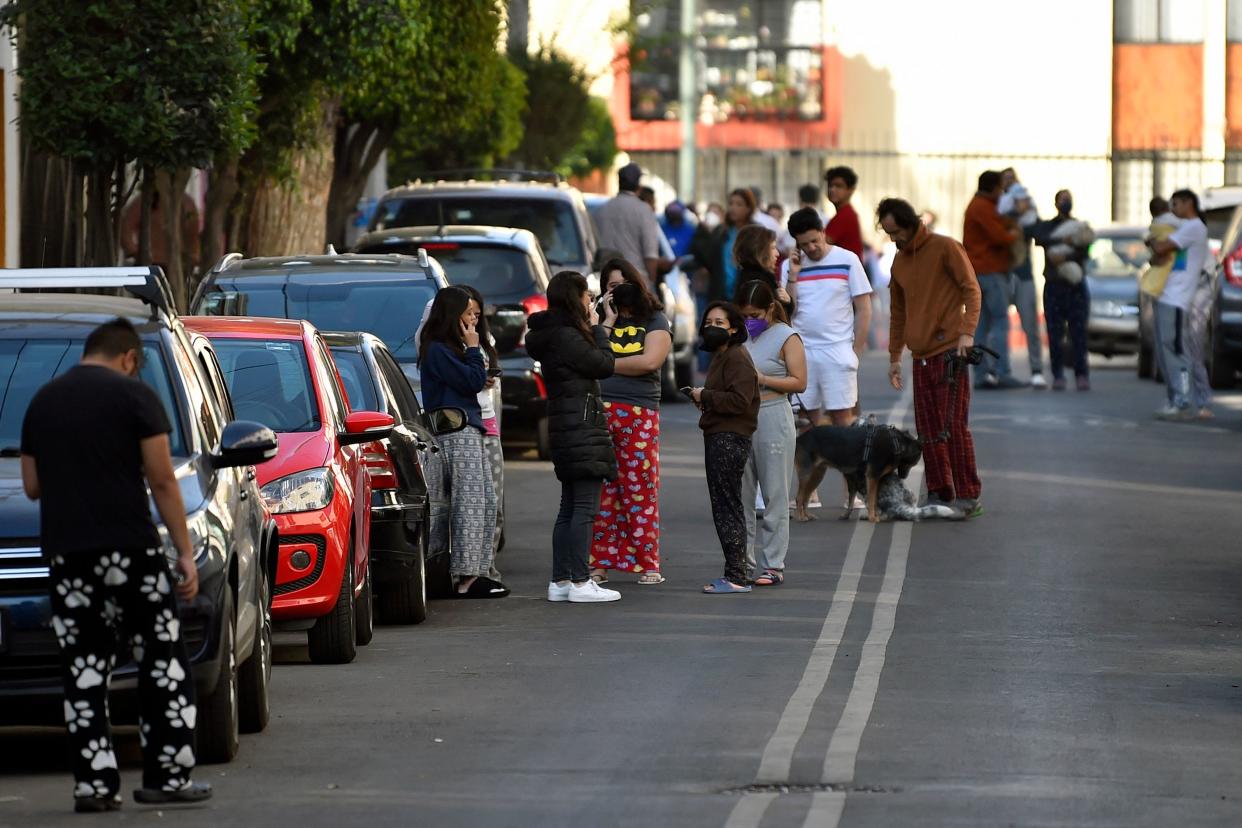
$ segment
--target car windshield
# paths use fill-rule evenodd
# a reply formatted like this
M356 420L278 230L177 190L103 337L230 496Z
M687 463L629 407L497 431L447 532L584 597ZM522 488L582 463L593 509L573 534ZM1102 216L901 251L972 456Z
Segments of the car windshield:
M490 196L477 198L463 197L419 197L388 200L378 207L375 230L415 226L473 225L513 227L529 230L537 237L550 265L586 264L588 257L569 202L558 198L501 198Z
M1151 256L1142 236L1098 236L1089 249L1087 264L1087 272L1096 276L1114 276L1123 277L1132 276L1146 264Z
M341 277L330 274L315 274L288 279L246 278L217 283L218 290L208 293L197 312L207 315L245 315L308 320L322 331L368 332L381 338L399 361L414 361L417 355L415 334L426 306L437 290L434 282L425 278L339 281Z
M305 349L301 340L267 341L255 339L214 338L212 342L225 377L237 419L260 422L277 432L301 432L317 430L320 425L319 411L311 382Z
M0 449L19 448L22 422L31 399L44 384L65 372L81 360L85 339L46 339L4 338L0 341ZM165 408L173 427L170 437L170 449L173 456L184 457L187 453L179 410L162 352L156 342L144 342L140 378L155 391Z
M347 396L350 409L354 411L380 411L378 397L364 355L352 346L331 347L332 354Z
M377 245L369 252L404 252L415 253L420 246L438 260L444 268L449 284L474 286L489 301L495 296L515 294L529 295L535 291L535 282L529 257L520 249L487 245L464 245L454 242L413 242Z

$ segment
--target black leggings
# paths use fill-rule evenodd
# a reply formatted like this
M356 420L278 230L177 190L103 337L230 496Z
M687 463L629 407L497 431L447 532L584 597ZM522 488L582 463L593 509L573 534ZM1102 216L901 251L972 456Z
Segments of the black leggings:
M589 579L589 559L593 524L599 509L602 479L562 481L560 509L554 527L552 540L553 550L553 565L552 580L556 582L569 580L575 583L583 583Z
M706 478L715 526L725 559L724 578L735 584L744 585L749 582L746 558L747 535L744 511L741 496L743 474L750 457L751 439L731 431L704 435Z

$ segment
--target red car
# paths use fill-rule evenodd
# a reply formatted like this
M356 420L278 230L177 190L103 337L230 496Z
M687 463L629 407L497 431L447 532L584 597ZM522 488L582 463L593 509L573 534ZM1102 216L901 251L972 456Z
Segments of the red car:
M337 367L319 332L306 321L229 317L186 317L183 323L211 340L228 385L237 416L265 424L278 434L278 457L257 468L262 496L274 515L279 532L279 550L272 608L273 619L282 629L307 630L310 658L316 663L346 663L354 659L357 645L366 645L372 638L372 585L369 552L372 483L363 458L362 444L388 437L395 422L389 414L369 411L350 412Z

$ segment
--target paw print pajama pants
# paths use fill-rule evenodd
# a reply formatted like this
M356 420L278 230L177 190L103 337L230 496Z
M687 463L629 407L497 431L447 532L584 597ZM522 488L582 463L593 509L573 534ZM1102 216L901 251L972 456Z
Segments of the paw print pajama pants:
M618 463L618 476L616 481L604 481L600 506L592 532L591 564L592 568L609 569L639 573L660 570L659 526L659 445L660 429L659 410L605 401L608 424Z
M66 722L76 784L74 797L111 797L119 794L120 779L112 742L107 699L110 676L118 652L131 653L139 667L138 684L141 736L144 759L143 788L173 790L188 784L195 761L193 746L197 710L191 668L180 632L180 622L168 563L161 549L119 551L73 553L51 559L52 622L62 654Z

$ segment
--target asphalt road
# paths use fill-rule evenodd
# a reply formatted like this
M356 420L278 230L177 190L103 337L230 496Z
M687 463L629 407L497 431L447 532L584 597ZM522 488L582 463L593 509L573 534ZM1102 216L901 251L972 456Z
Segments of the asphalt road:
M665 409L663 523L666 584L652 588L622 582L623 601L607 606L552 605L543 600L557 487L548 465L514 459L508 470L509 546L501 562L515 596L496 602L439 602L426 625L381 629L352 666L312 666L292 637L280 647L273 682L273 721L265 734L246 738L234 764L199 769L218 791L210 804L175 815L183 825L674 826L1238 826L1242 811L1242 392L1221 396L1213 425L1158 423L1149 417L1163 394L1126 367L1098 368L1092 393L1015 391L978 394L972 409L987 513L969 524L839 522L830 508L814 523L794 526L786 585L744 596L704 596L698 591L721 567L701 473L701 440L687 405ZM74 825L64 741L54 731L0 731L0 825ZM883 355L864 362L864 409L899 418L906 406L883 382ZM160 812L128 802L122 813L91 818L99 823L155 824ZM126 785L139 782L135 736L124 740ZM829 505L840 497L831 473L822 490Z

